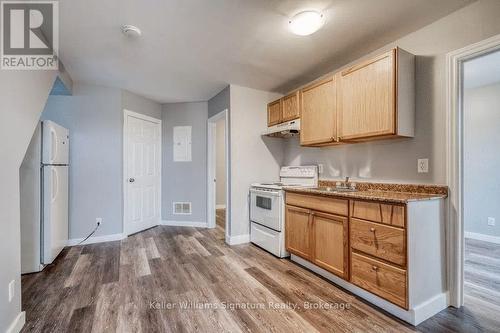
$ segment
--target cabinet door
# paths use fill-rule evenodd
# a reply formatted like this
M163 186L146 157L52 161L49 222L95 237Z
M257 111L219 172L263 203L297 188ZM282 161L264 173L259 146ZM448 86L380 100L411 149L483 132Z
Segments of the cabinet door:
M299 92L294 93L287 96L282 99L282 121L287 121L299 118L300 114L299 109Z
M310 145L333 142L336 141L336 97L335 82L333 77L332 77L301 90L301 130L300 137L301 145Z
M281 118L281 100L277 100L268 104L268 126L276 125L277 124L281 123L282 119Z
M288 251L305 259L311 260L311 231L310 233L311 220L310 211L306 209L286 205L286 231L285 243L287 251Z
M338 92L338 135L341 140L356 139L396 134L396 49L353 67L340 73Z
M316 212L312 212L313 246L313 263L323 268L344 279L348 279L348 218Z

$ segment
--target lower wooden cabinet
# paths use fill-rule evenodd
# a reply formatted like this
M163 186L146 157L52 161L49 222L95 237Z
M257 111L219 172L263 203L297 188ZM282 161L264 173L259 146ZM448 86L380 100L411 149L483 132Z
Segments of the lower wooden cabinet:
M313 256L312 262L317 265L337 275L346 279L348 278L348 218L316 212L312 212Z
M285 243L287 251L310 261L312 257L311 252L311 217L310 210L287 205L286 210Z
M347 217L333 215L298 207L286 205L286 235L285 240L287 251L310 261L336 275L344 279L348 279L348 221Z
M368 201L352 200L297 193L286 193L286 222L285 239L286 247L289 252L306 260L351 283L385 299L403 308L408 309L407 253L406 206L402 205Z
M379 260L374 259L364 255L353 252L351 256L351 282L358 286L379 296L403 308L408 309L407 298L407 274L406 270L385 263Z

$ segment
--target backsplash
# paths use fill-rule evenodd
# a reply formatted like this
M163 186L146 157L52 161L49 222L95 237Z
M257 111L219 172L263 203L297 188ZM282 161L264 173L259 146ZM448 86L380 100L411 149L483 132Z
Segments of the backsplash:
M425 136L418 135L412 139L397 139L356 144L321 148L301 147L298 138L286 139L283 165L312 165L323 164L323 173L319 174L320 179L341 179L349 176L354 181L390 182L433 184L446 184L445 167L445 152L439 153L433 146L432 139ZM429 173L417 173L417 162L418 158L429 158Z

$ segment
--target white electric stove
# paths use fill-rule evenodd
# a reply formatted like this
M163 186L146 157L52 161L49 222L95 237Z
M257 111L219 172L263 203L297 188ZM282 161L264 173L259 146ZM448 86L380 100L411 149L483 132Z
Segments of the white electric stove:
M276 182L260 183L252 184L250 190L250 241L278 257L282 258L290 255L285 248L285 204L283 187L318 187L318 170L317 166L286 166L281 168L280 173L280 181Z

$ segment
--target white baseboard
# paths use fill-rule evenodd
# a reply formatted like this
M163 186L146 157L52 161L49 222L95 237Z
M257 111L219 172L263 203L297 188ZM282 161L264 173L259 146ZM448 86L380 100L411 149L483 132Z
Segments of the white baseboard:
M423 303L420 304L414 307L413 312L414 319L415 325L417 325L448 307L449 302L448 301L449 297L448 293L441 293Z
M447 298L447 293L440 294L408 311L397 306L373 294L350 283L323 269L299 257L292 254L291 256L291 260L299 264L324 277L347 290L388 312L397 317L415 326L436 314L442 310L448 307Z
M119 234L115 234L99 236L91 237L84 242L83 241L82 245L91 244L97 243L114 241L121 240L125 238L124 234L120 233ZM79 238L77 239L69 239L68 242L68 246L72 246L77 245L85 238Z
M225 209L226 207L226 205L224 204L218 204L217 206L216 204L216 209Z
M226 243L230 245L236 245L248 243L250 242L250 235L248 234L244 235L232 236L226 235Z
M500 244L500 237L496 236L492 236L478 233L469 232L465 232L465 238L473 239L483 241L489 242L497 244Z
M171 226L191 227L202 228L207 228L207 222L186 221L184 221L164 220L162 220L160 225Z
M25 318L25 313L26 312L22 311L17 316L8 328L7 327L6 333L19 333L23 327L25 323L26 317Z

